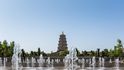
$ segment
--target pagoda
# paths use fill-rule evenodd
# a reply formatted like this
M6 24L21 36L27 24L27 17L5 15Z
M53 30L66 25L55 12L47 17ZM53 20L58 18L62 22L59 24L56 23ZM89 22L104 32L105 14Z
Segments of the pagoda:
M58 46L58 51L57 49L58 53L60 51L68 50L66 38L66 36L63 31L62 34L61 33L58 43L59 41Z

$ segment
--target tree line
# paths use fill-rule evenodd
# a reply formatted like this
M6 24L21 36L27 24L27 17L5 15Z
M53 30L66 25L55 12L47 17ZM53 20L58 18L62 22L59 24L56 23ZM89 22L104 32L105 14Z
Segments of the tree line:
M113 49L105 49L101 50L98 48L95 52L94 50L88 51L84 50L86 51L82 51L80 52L77 48L77 56L81 56L88 57L89 56L90 57L94 56L99 57L111 57L109 58L116 57L124 57L124 50L122 42L119 38L117 41L117 43L114 47Z
M2 42L0 40L0 57L12 57L13 53L13 49L15 45L15 42L13 41L9 43L5 40Z
M83 50L85 51L79 51L78 48L76 48L77 56L82 57L90 57L94 56L99 57L124 57L124 50L122 42L119 38L117 41L117 43L114 47L113 49L108 49L100 50L99 48L95 51L93 50L89 51ZM56 52L47 53L43 51L42 52L40 48L39 47L37 51L33 51L27 52L23 49L21 49L21 57L25 58L30 57L39 57L42 53L42 55L47 57L51 57L56 56L54 57L59 56L64 57L65 56L70 52L67 50ZM13 42L12 40L9 44L6 40L5 40L1 42L0 40L0 57L12 57L15 44L14 40Z

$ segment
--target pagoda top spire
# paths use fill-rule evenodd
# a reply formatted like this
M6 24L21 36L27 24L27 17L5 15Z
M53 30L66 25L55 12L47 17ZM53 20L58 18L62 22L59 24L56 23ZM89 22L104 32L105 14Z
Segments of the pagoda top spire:
M64 35L64 31L62 31L62 35Z

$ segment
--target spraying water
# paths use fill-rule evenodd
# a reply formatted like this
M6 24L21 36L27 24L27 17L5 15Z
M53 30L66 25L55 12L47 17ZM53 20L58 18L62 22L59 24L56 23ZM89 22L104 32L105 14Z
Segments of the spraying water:
M102 67L104 67L104 64L105 60L106 59L102 58Z
M20 49L19 45L15 45L14 48L14 53L12 57L12 69L15 70L19 70L19 57Z
M112 59L110 57L109 63L112 63Z
M48 57L47 62L49 68L51 65L50 57Z
M47 63L48 70L53 70L54 69L53 64L53 60L50 60L50 56L49 58L48 56Z
M99 67L103 66L102 65L101 57L99 57Z
M44 60L42 55L41 53L38 63L39 61L39 67L43 66Z
M76 70L78 67L76 62L78 59L79 58L75 55L77 55L76 48L75 49L71 49L69 52L69 53L65 58L65 65L68 70Z
M29 67L29 63L30 63L28 58L26 58L27 67Z
M115 60L115 66L117 70L119 70L119 61L120 63L119 58L118 58L116 59Z
M31 59L32 67L34 67L35 59L32 57Z
M82 59L82 68L86 67L85 66L85 61L83 57Z
M6 66L6 58L4 56L4 69Z
M93 70L95 69L95 66L96 62L95 57L92 57L92 62Z

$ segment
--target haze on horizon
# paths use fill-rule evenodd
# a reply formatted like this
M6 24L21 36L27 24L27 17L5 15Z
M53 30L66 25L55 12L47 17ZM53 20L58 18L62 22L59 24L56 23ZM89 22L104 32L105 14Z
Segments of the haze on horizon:
M124 44L124 1L122 0L0 0L0 41L6 40L9 41L15 41L15 42L20 44L21 48L24 48L26 51L35 50L39 47L46 52L55 51L57 50L59 37L59 36L63 30L65 34L66 34L69 48L73 47L77 47L80 51L83 50L95 50L98 48L102 49L107 48L109 49L114 47L113 46L117 43L116 42L117 39L121 39Z

